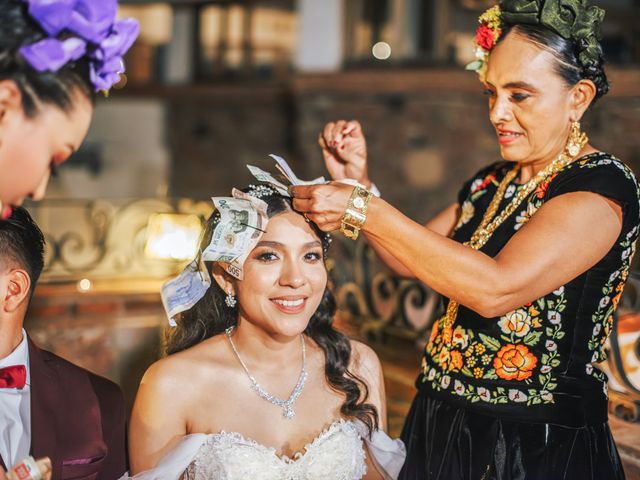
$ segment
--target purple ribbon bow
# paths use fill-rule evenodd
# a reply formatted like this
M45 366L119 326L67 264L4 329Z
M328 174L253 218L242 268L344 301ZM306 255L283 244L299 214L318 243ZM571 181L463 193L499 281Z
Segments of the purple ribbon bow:
M20 48L20 52L24 59L38 72L57 71L67 63L87 55L90 61L90 78L97 91L110 89L119 79L124 70L123 57L138 36L139 30L139 23L133 18L116 21L117 0L24 0L28 5L29 13L50 37ZM62 32L69 32L74 36L61 40L55 37Z

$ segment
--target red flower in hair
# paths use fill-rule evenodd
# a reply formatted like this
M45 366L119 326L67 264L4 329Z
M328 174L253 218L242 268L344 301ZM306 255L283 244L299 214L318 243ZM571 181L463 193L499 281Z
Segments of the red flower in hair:
M485 50L490 51L494 47L495 43L495 39L494 32L486 23L482 23L476 31L476 44Z

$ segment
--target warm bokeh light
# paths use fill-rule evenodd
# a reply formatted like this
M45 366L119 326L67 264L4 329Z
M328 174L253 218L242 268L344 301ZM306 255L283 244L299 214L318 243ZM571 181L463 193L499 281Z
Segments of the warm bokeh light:
M78 291L83 292L87 292L91 289L92 285L91 281L89 279L83 278L85 279L80 280L77 285Z
M147 240L145 248L145 253L147 257L151 258L175 260L188 260L195 257L198 246L198 242L202 226L199 217L195 215L167 214L153 214L149 220L147 230Z
M389 44L385 42L377 42L372 48L372 53L375 58L379 60L385 60L391 57L391 48Z

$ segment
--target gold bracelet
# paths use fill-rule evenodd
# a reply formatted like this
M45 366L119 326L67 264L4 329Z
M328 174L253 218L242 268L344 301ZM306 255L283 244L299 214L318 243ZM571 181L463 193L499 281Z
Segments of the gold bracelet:
M342 217L341 224L341 232L348 238L355 240L358 238L359 232L366 220L367 208L373 194L361 186L356 186L352 192L348 202L347 207Z

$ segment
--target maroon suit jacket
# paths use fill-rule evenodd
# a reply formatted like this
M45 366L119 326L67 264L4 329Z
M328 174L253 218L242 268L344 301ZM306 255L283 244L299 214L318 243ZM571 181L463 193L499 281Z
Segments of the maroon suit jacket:
M31 388L31 455L37 458L47 456L51 458L53 470L52 480L90 479L117 480L126 470L125 421L123 396L119 387L114 383L79 367L47 351L40 349L29 339L29 349Z

